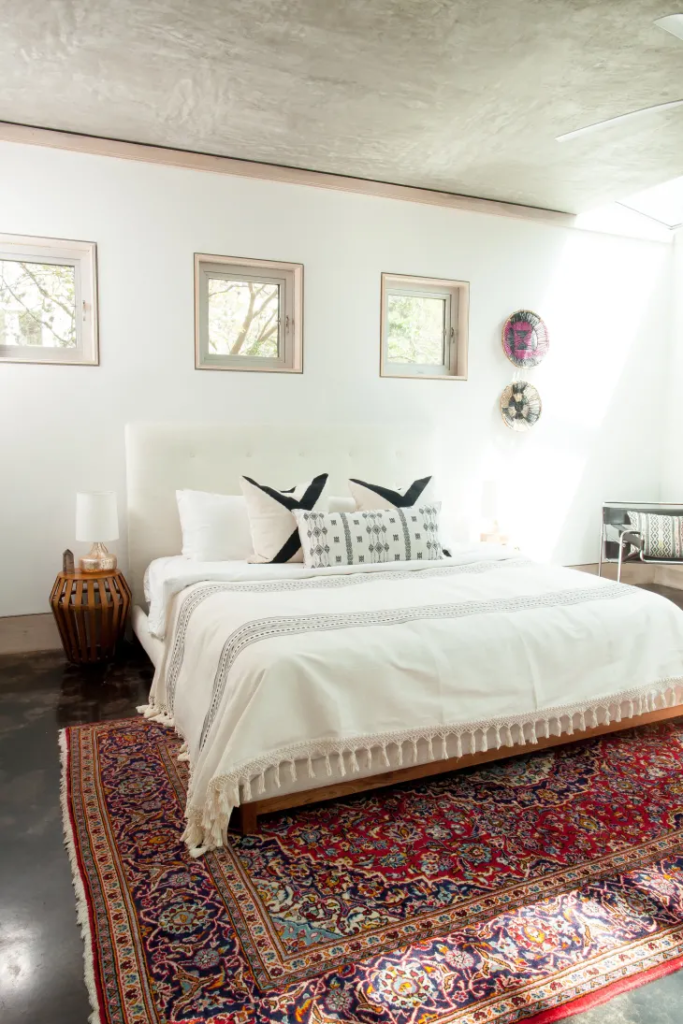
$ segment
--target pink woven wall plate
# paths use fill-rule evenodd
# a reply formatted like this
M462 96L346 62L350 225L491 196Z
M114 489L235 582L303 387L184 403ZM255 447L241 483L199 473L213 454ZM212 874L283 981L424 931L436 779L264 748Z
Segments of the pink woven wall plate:
M503 348L509 360L518 367L532 367L538 365L548 352L549 344L549 337L547 328L543 320L534 312L527 310L519 310L512 314L504 324L502 335Z

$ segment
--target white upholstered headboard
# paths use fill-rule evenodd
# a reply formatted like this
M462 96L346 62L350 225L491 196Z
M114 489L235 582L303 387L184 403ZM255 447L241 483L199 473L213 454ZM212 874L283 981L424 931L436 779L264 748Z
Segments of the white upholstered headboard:
M434 436L431 426L410 424L405 426L351 425L248 425L167 423L163 424L129 424L126 428L129 576L135 602L143 602L142 582L145 569L154 558L180 553L182 544L175 495L176 489L187 488L230 494L240 494L239 477L244 474L277 487L291 486L321 472L330 473L327 495L348 495L348 476L355 476L391 486L410 482L417 477L437 472Z

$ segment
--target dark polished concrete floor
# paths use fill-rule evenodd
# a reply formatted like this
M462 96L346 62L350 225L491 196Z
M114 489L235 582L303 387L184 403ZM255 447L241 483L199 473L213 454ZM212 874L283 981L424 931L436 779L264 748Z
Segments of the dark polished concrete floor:
M0 1024L86 1024L90 1012L83 971L83 946L75 915L75 901L68 858L63 843L59 788L60 783L58 731L67 725L125 717L136 713L136 705L145 702L151 680L151 666L144 654L127 649L115 665L86 669L68 667L61 652L0 657Z
M0 1024L86 1024L90 1007L83 979L83 947L76 921L76 908L69 863L63 844L59 790L58 730L67 725L129 716L145 701L153 672L143 652L127 648L115 665L85 670L67 666L60 652L0 657ZM571 1018L579 1024L683 1024L683 971L626 994L588 1012ZM668 596L683 608L683 591L653 586L647 588Z

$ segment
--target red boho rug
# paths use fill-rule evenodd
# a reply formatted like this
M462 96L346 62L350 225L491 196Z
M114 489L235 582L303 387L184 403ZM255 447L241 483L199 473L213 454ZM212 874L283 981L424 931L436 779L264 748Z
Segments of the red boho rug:
M101 1024L142 1024L180 1022L223 1024L475 1024L555 1021L683 965L683 724L664 724L524 757L408 787L385 790L265 819L260 836L234 838L230 849L193 861L181 843L186 766L176 760L179 741L168 729L141 719L74 727L63 733L64 814L86 947L86 975Z

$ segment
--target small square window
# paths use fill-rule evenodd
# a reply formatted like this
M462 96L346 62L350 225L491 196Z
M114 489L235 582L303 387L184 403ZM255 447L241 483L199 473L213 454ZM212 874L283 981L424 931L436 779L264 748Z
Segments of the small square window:
M469 285L463 282L389 274L382 274L381 355L380 372L382 376L447 378L465 380L467 376L468 311Z
M98 361L96 282L96 248L95 243L8 235L0 235L0 361L31 362L96 365Z
M302 332L303 266L299 264L195 254L195 335L196 367L200 369L254 370L302 373Z

